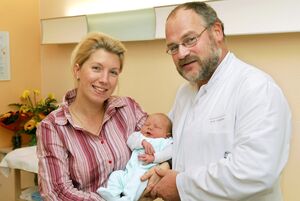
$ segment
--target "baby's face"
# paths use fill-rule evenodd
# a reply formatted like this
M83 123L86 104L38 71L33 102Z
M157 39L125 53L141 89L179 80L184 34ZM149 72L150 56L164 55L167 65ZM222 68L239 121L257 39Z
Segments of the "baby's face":
M144 136L151 138L166 138L168 135L168 124L167 120L158 115L150 115L146 120L145 124L142 126L141 131Z

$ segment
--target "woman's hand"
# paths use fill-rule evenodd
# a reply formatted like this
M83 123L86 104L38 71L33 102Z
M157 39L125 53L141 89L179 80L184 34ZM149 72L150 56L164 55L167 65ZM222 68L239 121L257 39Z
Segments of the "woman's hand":
M168 163L166 161L158 166L156 166L152 168L148 171L141 177L141 181L145 181L148 180L148 184L142 196L143 197L149 197L150 195L150 193L154 186L160 181L161 177L156 173L154 168L160 168L164 170L166 170L170 169L170 167Z

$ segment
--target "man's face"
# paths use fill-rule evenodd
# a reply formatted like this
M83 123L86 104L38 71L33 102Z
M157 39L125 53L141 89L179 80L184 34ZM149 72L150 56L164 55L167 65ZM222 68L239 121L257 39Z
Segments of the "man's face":
M206 24L202 18L192 10L184 10L182 9L177 11L175 15L171 16L168 20L166 24L166 37L167 47L171 47L175 44L180 44L188 39L199 35L203 30L203 32L197 39L196 44L192 47L185 47L184 45L180 45L177 53L172 55L173 60L176 66L178 71L184 78L192 83L198 84L200 83L207 82L217 67L220 59L221 53L221 48L218 47L211 30L209 27L205 30L205 26Z

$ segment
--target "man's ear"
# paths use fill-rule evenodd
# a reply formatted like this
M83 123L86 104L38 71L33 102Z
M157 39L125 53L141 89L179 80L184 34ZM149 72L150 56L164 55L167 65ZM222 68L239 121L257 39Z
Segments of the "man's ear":
M218 41L223 41L224 39L224 35L221 22L217 22L219 21L215 22L213 26L211 27L213 35L216 40L216 41L220 42Z

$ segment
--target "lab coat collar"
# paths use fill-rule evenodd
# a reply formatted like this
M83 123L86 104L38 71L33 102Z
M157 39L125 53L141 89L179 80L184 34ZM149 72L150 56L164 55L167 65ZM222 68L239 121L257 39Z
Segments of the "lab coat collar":
M224 58L216 69L209 81L206 85L204 85L205 90L207 91L215 85L220 79L223 75L229 65L229 64L232 60L234 56L233 53L229 52L228 52Z

